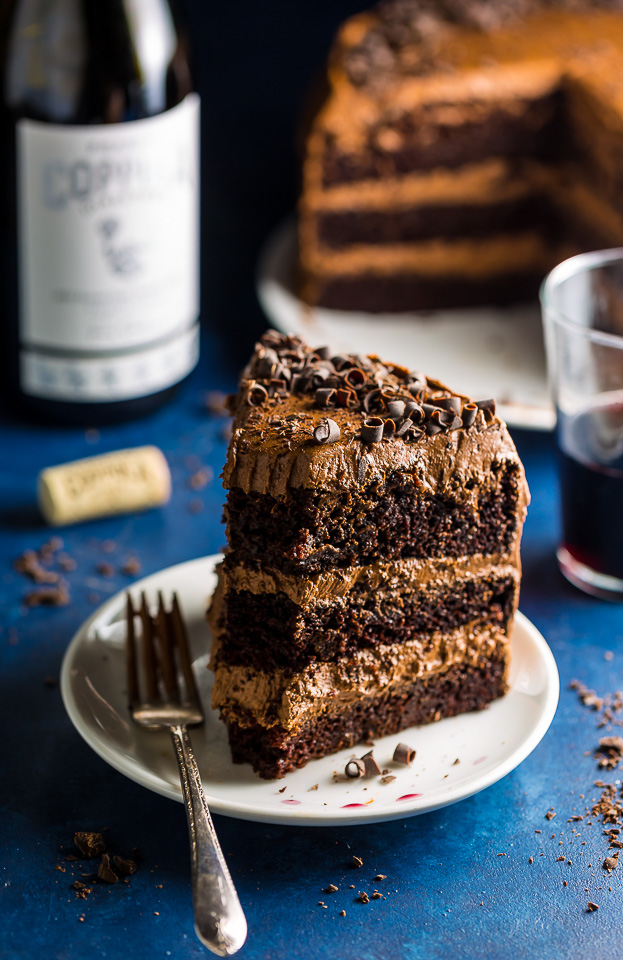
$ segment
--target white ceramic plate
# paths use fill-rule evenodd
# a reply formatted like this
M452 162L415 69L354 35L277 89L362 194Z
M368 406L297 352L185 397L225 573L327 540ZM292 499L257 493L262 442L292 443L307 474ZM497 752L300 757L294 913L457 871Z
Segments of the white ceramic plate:
M462 393L480 399L496 397L501 415L510 425L546 431L554 427L555 417L548 390L540 312L537 303L497 308L484 308L401 314L371 314L308 307L298 299L295 288L296 234L294 222L288 221L279 226L267 241L259 262L257 292L266 315L279 330L300 334L312 345L328 344L337 352L376 353L389 359L397 358L406 366L423 370Z
M356 824L387 820L423 813L471 796L505 776L530 754L545 734L554 715L558 699L559 683L555 661L545 640L527 619L518 613L512 643L511 692L484 711L445 720L377 740L373 751L379 763L397 776L393 782L385 785L378 780L333 782L333 771L343 771L350 749L316 761L278 781L262 781L249 766L232 764L224 725L210 708L211 673L205 668L210 639L205 617L207 599L215 587L217 555L178 565L148 577L130 588L135 597L144 589L148 598L177 591L189 628L195 668L207 714L205 726L190 731L209 805L214 812L247 820L308 825ZM65 707L75 727L97 754L119 771L149 789L174 799L182 800L175 760L168 734L141 729L130 720L127 706L124 653L124 593L120 593L101 607L81 628L68 648L62 667L61 688ZM403 740L418 750L412 767L399 767L391 761L396 744Z

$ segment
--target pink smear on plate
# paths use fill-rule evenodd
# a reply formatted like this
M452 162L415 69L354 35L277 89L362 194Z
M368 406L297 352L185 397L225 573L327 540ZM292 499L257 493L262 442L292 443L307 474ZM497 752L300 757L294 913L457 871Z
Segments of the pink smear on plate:
M300 805L301 801L299 801L295 799L285 799L281 801L283 804L294 805Z
M480 764L481 763L487 759L486 756L482 756L474 761L473 764L474 765Z
M420 793L410 793L401 796L397 798L397 802L419 797L423 795Z
M344 805L342 805L342 808L363 807L370 804L374 802L373 798L363 803L351 803Z

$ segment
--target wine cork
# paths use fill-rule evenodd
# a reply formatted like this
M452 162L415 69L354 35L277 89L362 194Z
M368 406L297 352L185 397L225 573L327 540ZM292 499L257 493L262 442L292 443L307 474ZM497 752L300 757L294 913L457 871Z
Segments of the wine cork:
M44 469L38 476L38 503L43 516L50 525L59 526L99 517L140 510L164 504L169 500L171 492L171 477L168 464L162 452L156 446L146 446L122 450Z

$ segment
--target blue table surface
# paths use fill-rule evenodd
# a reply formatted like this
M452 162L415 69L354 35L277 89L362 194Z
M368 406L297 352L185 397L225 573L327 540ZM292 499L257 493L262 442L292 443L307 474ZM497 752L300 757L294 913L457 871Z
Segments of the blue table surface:
M144 421L99 430L98 434L17 423L6 417L0 426L0 714L3 733L1 809L0 957L68 958L184 958L208 955L193 933L186 822L180 805L145 790L108 767L82 740L66 716L59 691L47 678L57 678L68 641L96 604L131 581L118 570L127 556L138 556L145 574L184 560L219 551L225 540L221 517L224 496L218 477L226 453L225 420L205 413L205 390L233 390L237 371L214 336L205 335L201 366L171 405ZM622 885L619 870L608 876L601 867L608 846L599 821L567 822L599 794L594 779L617 782L617 772L601 773L592 754L600 736L595 713L583 706L568 685L576 677L601 693L622 686L622 606L591 599L568 585L557 571L554 554L558 534L557 487L552 436L513 431L533 493L523 541L524 575L520 607L549 640L561 675L561 700L551 729L530 757L516 770L476 797L420 817L363 827L313 828L270 826L216 817L216 826L248 919L249 935L240 958L319 958L333 955L349 960L456 958L557 957L598 958L621 955ZM78 563L68 575L72 603L60 608L24 608L22 597L31 586L12 566L23 549L40 547L50 536L35 510L35 476L45 465L142 443L158 443L171 464L175 490L170 504L161 510L87 523L60 531L67 551ZM83 862L65 862L75 831L105 829L112 848L127 852L138 846L144 859L129 885L96 885L88 900L78 899L69 885L90 867ZM372 890L374 874L387 874L388 899L359 904L348 884ZM192 490L188 481L198 463L212 468L215 478L201 491ZM116 567L114 577L103 577L95 567L104 560ZM330 881L340 886L333 896L320 892ZM364 860L360 871L351 866L353 853ZM114 553L103 552L105 540L115 541ZM599 911L586 913L587 901L599 903ZM554 821L544 819L549 807L557 812Z

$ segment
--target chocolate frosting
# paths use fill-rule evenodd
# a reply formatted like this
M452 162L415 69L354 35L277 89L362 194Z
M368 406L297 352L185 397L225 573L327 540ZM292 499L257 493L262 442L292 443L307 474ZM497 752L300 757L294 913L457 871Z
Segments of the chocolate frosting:
M233 431L223 476L224 488L286 497L290 488L307 488L337 492L348 488L361 489L376 480L384 481L397 471L411 474L421 494L450 494L456 501L475 506L483 488L487 487L493 466L510 462L516 464L521 474L519 518L521 524L529 498L522 466L505 424L492 411L479 410L470 428L444 429L430 436L425 432L415 439L398 436L385 437L376 444L362 440L362 429L369 416L358 396L355 407L325 409L318 404L314 394L292 392L291 388L278 390L272 397L267 395L260 406L255 406L255 390L258 385L267 391L271 379L258 377L267 354L266 344L258 343L251 363L243 373L235 408ZM455 396L461 409L474 401L462 395L455 394L441 383L372 357L349 356L341 359L360 369L365 368L369 392L373 389L389 399L414 400L409 387L411 377L423 385L421 404L426 406ZM339 428L340 434L336 442L321 444L314 441L314 430L329 415ZM316 353L296 338L288 338L305 358Z
M302 578L286 574L273 568L252 569L240 564L234 567L220 566L219 576L226 594L230 591L248 591L254 594L282 593L302 608L332 603L348 597L354 586L379 598L395 598L425 588L439 589L457 581L498 578L511 578L518 583L520 578L519 541L517 537L509 555L484 556L478 555L456 559L409 559L391 563L379 562L363 566L354 566L322 573L312 578Z
M293 677L279 669L269 672L251 670L246 667L218 664L213 690L212 707L220 710L225 721L234 721L243 726L253 722L269 728L278 725L292 733L315 717L338 712L345 704L367 697L374 697L385 691L395 692L421 678L446 671L454 664L474 665L493 656L508 656L508 639L503 631L491 626L467 625L446 635L435 634L425 640L412 640L398 646L389 645L359 651L352 657L329 663L312 663ZM215 598L214 619L218 619L219 600ZM213 641L213 657L218 649L218 636Z

